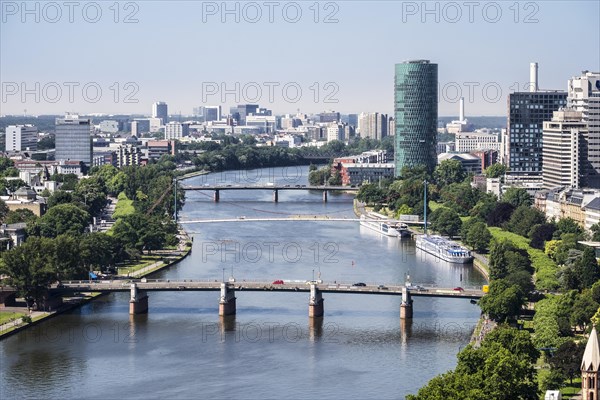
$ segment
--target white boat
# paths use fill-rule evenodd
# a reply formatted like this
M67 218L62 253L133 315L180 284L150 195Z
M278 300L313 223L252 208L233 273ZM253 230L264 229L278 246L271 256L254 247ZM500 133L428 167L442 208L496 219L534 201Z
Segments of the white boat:
M416 247L445 261L453 263L468 263L472 262L474 258L469 250L457 244L457 243L437 235L418 235L416 238Z
M384 235L392 237L400 237L409 234L407 225L388 219L383 215L374 213L370 213L368 216L361 215L360 221L360 225L366 227Z

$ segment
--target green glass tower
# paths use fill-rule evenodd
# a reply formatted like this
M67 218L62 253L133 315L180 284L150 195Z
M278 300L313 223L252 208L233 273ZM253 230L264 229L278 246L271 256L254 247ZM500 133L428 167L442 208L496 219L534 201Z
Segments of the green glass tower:
M416 60L395 64L395 161L395 173L398 177L403 166L414 167L420 165L425 165L431 173L437 164L437 135L438 101L437 97L438 81L438 65L430 63L429 60Z

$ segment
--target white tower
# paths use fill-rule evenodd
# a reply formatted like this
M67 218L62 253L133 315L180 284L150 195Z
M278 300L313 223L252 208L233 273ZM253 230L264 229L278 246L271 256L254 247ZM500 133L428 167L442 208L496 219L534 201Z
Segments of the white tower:
M538 63L533 62L535 63L530 63L530 92L537 92L538 90Z

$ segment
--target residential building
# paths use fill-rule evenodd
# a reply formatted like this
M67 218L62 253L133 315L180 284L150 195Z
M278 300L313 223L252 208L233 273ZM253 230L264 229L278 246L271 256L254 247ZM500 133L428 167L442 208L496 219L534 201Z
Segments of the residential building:
M165 129L164 136L165 140L171 140L180 139L189 136L189 124L172 121L165 125Z
M141 160L143 155L141 151L137 146L129 145L121 145L115 153L116 155L116 165L119 169L125 166L137 165L141 165Z
M389 125L387 115L376 112L374 113L360 113L358 120L358 126L357 128L361 138L368 138L380 140L389 135L387 130Z
M37 143L38 129L33 125L10 125L6 127L5 148L6 152L25 151L33 151L37 150Z
M152 118L159 118L162 120L162 124L166 124L169 122L168 119L168 107L167 103L163 102L155 102L152 106Z
M57 118L55 129L55 159L59 160L82 161L86 167L91 166L92 160L91 120L74 115L67 114L64 118Z
M401 63L395 65L395 158L396 176L399 176L403 166L412 167L423 165L427 167L429 171L433 171L437 163L436 149L437 145L438 91L438 65L426 60L415 60Z
M175 155L175 142L170 140L151 140L147 142L147 154L148 158L153 159L157 159L166 154Z
M46 210L46 203L43 197L38 198L37 194L34 190L24 187L22 187L17 190L9 197L4 201L11 212L20 209L27 209L33 212L38 217L43 215Z
M588 154L588 131L587 124L582 119L582 113L568 108L554 112L552 120L543 122L543 187L549 189L558 186L576 188L587 186L587 178L590 173Z
M588 153L587 157L589 162L586 180L586 186L594 188L600 188L600 72L595 72L583 71L581 76L572 78L568 81L567 102L571 108L582 113L582 121L587 124L589 138L588 145Z
M336 122L332 122L334 123L330 123L327 127L327 141L329 142L335 140L345 141L344 133L345 133L344 125Z

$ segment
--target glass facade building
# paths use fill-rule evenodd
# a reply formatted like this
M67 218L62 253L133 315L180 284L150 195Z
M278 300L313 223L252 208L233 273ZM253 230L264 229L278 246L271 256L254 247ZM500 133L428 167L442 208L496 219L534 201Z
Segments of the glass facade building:
M508 137L507 150L509 175L525 179L542 179L543 163L543 123L552 119L554 111L566 106L567 93L563 91L539 91L535 92L516 92L509 95L508 102Z
M395 173L397 177L404 166L413 167L420 165L425 165L431 173L437 164L437 156L436 149L437 145L438 89L438 65L431 63L427 60L416 60L395 64L395 168Z
M92 161L92 148L91 123L91 119L81 119L76 115L67 115L64 119L60 118L56 118L55 135L55 159L63 161L80 161L89 167Z

